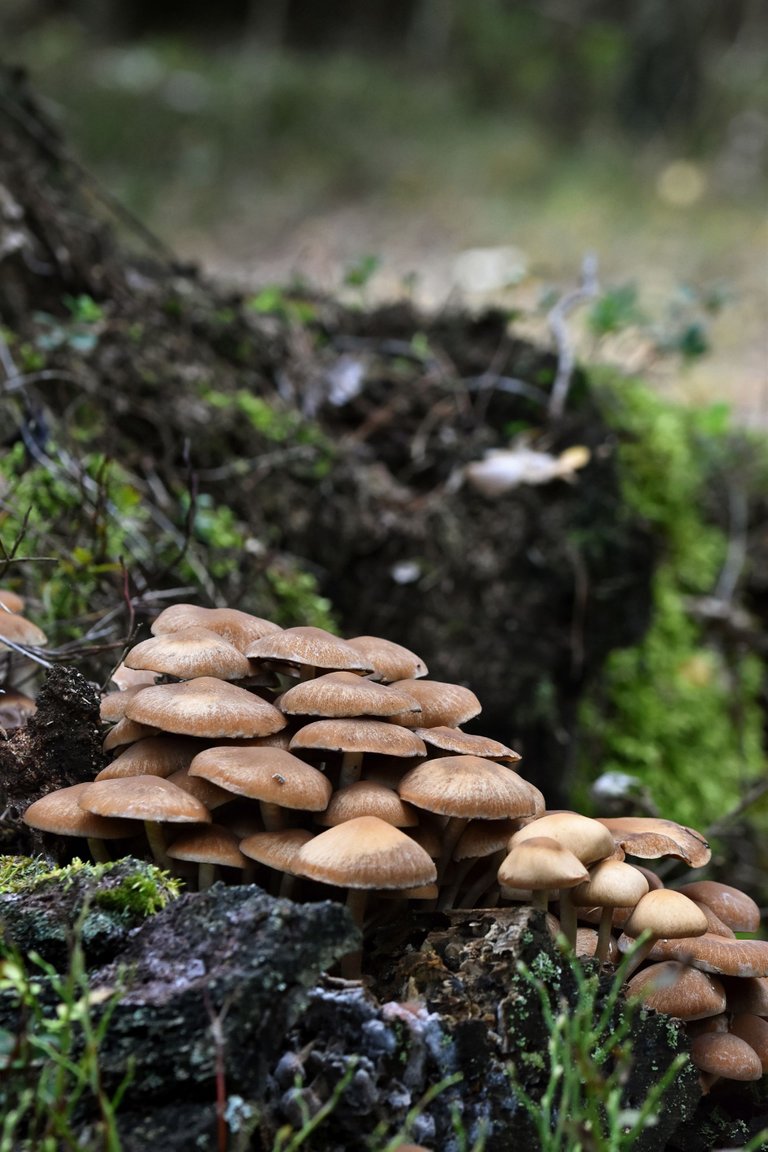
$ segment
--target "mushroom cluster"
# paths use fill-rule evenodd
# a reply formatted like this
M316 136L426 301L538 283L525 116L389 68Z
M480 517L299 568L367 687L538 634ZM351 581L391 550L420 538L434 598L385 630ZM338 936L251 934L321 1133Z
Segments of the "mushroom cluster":
M109 859L107 841L122 839L149 848L157 862L203 888L220 877L258 882L275 894L306 900L342 892L359 926L392 914L398 900L426 901L426 907L487 907L522 899L547 912L553 932L562 932L579 954L614 963L632 947L630 991L650 1007L690 1021L694 1060L705 1077L752 1078L768 1067L768 943L735 936L759 929L758 909L747 895L713 881L700 881L671 891L646 862L670 856L698 869L710 860L709 848L699 833L668 820L640 818L594 820L573 812L546 812L544 796L515 770L520 755L498 741L462 730L481 711L478 699L467 687L425 679L428 670L416 653L371 635L345 640L313 627L284 628L241 611L178 604L156 617L150 638L134 646L112 677L117 689L102 697L101 716L110 727L103 742L112 759L93 781L49 793L26 810L25 822L46 832L85 837L96 859ZM359 957L349 957L344 974L359 973ZM753 1054L739 1065L736 1052Z
M7 735L24 726L28 717L35 712L35 702L33 697L22 689L29 687L29 682L36 672L36 665L28 659L25 650L29 648L43 648L47 642L46 635L38 626L24 616L25 601L21 596L10 590L0 589L0 727Z

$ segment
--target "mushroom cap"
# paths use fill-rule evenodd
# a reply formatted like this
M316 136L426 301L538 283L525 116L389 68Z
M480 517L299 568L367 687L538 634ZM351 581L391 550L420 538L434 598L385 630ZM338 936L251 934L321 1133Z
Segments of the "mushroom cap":
M207 809L212 812L226 804L230 804L233 799L233 794L200 776L190 776L188 767L184 767L172 773L167 779L173 784L204 804Z
M697 1068L712 1075L739 1081L752 1081L762 1078L762 1066L759 1056L746 1041L730 1033L711 1032L700 1035L694 1038L691 1044L691 1059Z
M423 742L406 728L377 720L328 719L312 722L299 729L290 742L290 749L316 749L340 752L372 752L397 757L426 756L426 748Z
M0 589L0 611L4 610L12 614L20 614L24 611L25 600L22 596L8 589Z
M244 653L252 660L276 662L338 671L343 670L365 674L374 670L366 657L351 645L323 629L306 626L300 626L273 633L249 644Z
M706 932L707 924L706 918L699 908L689 898L669 889L651 890L639 900L624 927L626 936L635 938L648 930L654 938L675 939L699 936Z
M521 760L521 755L500 742L484 736L467 733L459 728L440 725L438 726L417 728L413 729L424 741L428 745L450 753L475 755L488 760L496 760L515 763Z
M238 686L210 677L200 677L179 683L152 686L137 694L126 710L126 717L165 731L200 737L246 738L268 735L285 727L286 719L277 709L259 697Z
M760 910L756 902L744 892L732 886L711 880L702 880L678 886L678 890L697 902L708 906L723 923L734 932L757 932L760 927Z
M457 861L465 859L479 859L506 849L510 838L518 828L518 822L513 819L502 819L498 820L478 820L469 822L458 841L453 853L453 859Z
M530 891L571 888L580 883L588 876L587 869L573 852L554 839L547 837L529 837L520 841L513 837L508 855L500 866L497 874L500 885Z
M154 776L132 776L93 782L78 803L87 811L104 816L123 817L136 820L165 823L192 822L207 823L211 821L211 816L205 805L166 779Z
M190 777L200 776L232 793L289 808L311 811L323 811L328 804L332 790L331 782L315 768L282 749L267 747L240 747L232 745L205 749L195 757L188 768Z
M528 782L511 769L496 762L469 755L440 757L425 761L408 771L399 782L398 791L401 797L416 806L445 816L473 819L500 819L534 815L535 807L535 796Z
M192 759L201 749L201 742L195 738L166 734L141 739L128 746L103 769L98 773L96 780L109 779L124 776L153 775L167 778L180 769L188 766Z
M630 855L645 859L654 859L668 855L682 859L694 868L702 867L709 862L711 855L709 846L703 836L696 830L659 817L620 817L616 818L598 818L612 834L616 842Z
M731 938L707 932L692 938L667 938L656 941L650 954L650 959L678 959L704 971L724 975L746 977L768 977L768 941Z
M589 864L612 855L614 848L613 838L603 827L601 823L574 812L564 811L543 814L515 834L514 841L540 836L553 838L573 852L582 863Z
M210 864L241 869L245 866L246 860L239 848L237 838L231 831L217 824L211 824L198 829L187 832L176 838L171 846L166 851L170 858L185 861Z
M129 669L122 661L110 675L110 682L116 684L118 691L125 691L130 689L154 685L156 681L156 674L150 671Z
M248 660L233 644L217 633L201 627L189 627L184 629L154 636L136 645L127 655L124 662L127 667L137 670L150 670L156 673L186 680L202 677L214 677L224 680L238 680L247 677L252 670Z
M313 838L313 833L305 829L287 828L276 831L254 833L241 840L240 849L244 855L271 868L293 875L293 864L300 848Z
M21 615L0 609L0 648L8 647L1 642L6 639L21 646L38 647L44 647L47 642L47 638L44 632L36 625Z
M697 1020L716 1015L725 1011L726 995L721 981L716 977L674 961L667 961L646 967L634 975L627 983L627 996L640 998L646 1007L685 1020Z
M388 716L405 711L421 713L420 705L404 691L373 682L352 672L339 671L324 674L313 679L299 683L284 692L279 701L280 710L289 715L313 715L330 718L370 716Z
M421 712L396 714L391 720L408 728L444 726L456 727L480 714L481 706L477 696L469 689L459 684L410 678L396 681L392 686L400 689L416 700L421 707Z
M103 740L102 747L105 752L112 751L116 748L126 746L145 738L156 735L161 731L158 727L137 722L124 716L107 732Z
M634 907L637 903L649 890L648 880L632 866L613 859L607 859L597 863L590 871L588 880L574 888L572 895L573 902L578 906L595 906L613 908Z
M428 674L427 666L415 653L396 643L380 637L364 635L348 639L347 643L360 652L372 666L374 679L390 683L398 680L422 678Z
M768 977L748 977L744 978L724 976L723 981L728 999L728 1010L734 1013L748 1013L763 1016L768 1016Z
M148 684L139 684L102 695L99 708L100 720L105 723L114 723L124 718L127 705L132 698Z
M594 928L579 925L577 928L575 950L576 956L583 958L594 958L596 953L599 940L598 931ZM607 959L610 964L616 964L620 958L615 938L612 935L609 942Z
M361 816L375 816L398 828L416 827L419 822L416 810L404 802L395 791L373 781L367 780L360 780L336 790L331 797L325 810L316 819L317 824L327 827L332 827L351 819Z
M756 1014L742 1013L734 1016L730 1025L730 1032L746 1042L755 1050L761 1062L763 1073L768 1072L768 1022Z
M247 645L265 636L282 630L279 626L269 621L240 610L231 608L208 608L190 604L180 604L170 606L162 611L151 626L151 631L155 636L174 632L191 627L200 627L220 635L242 652Z
M31 804L24 813L23 820L29 827L61 835L71 835L91 839L113 839L131 836L136 830L136 825L129 820L112 818L88 812L81 807L80 800L94 785L90 782L83 782L56 790L40 798Z
M295 873L325 883L342 887L366 889L390 889L413 888L436 881L436 868L434 862L416 842L398 829L373 816L364 816L347 821L316 836L299 850L295 863Z

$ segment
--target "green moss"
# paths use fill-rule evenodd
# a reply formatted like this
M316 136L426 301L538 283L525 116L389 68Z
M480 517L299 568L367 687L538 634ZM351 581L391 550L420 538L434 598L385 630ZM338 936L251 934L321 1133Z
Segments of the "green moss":
M30 893L53 882L68 890L73 884L91 891L91 906L134 920L140 920L158 912L180 894L180 882L154 865L137 860L127 869L125 860L95 864L76 859L66 866L52 868L41 858L2 856L0 860L0 894L25 892Z
M619 453L623 490L628 508L651 524L663 548L654 583L652 624L640 645L611 654L601 679L587 695L581 713L583 740L580 789L602 772L617 771L639 777L664 816L695 825L705 824L736 803L747 780L761 773L764 757L760 700L762 672L757 657L711 643L690 611L690 598L713 593L726 555L727 541L721 530L705 520L706 488L709 477L733 452L722 407L698 411L670 404L637 383L623 382L604 394L603 402L610 423L622 435ZM589 803L582 793L579 805Z

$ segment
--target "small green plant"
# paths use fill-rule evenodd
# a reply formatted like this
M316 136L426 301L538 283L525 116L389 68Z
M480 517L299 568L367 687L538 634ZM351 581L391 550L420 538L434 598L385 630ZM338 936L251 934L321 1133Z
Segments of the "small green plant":
M623 1000L622 989L628 957L620 964L606 993L596 972L586 971L561 938L565 961L570 967L576 991L573 1003L560 996L560 992L523 962L517 963L520 976L539 998L547 1036L548 1074L539 1098L535 1098L524 1089L519 1073L513 1066L511 1073L515 1091L531 1121L538 1138L541 1152L624 1152L632 1147L646 1129L655 1125L662 1098L688 1062L687 1054L677 1054L638 1108L626 1106L625 1086L632 1064L630 1033L637 1006Z

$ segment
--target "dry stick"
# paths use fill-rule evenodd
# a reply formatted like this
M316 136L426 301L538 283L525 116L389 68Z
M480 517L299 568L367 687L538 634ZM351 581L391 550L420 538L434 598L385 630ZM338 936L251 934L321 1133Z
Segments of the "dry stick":
M588 254L583 257L580 286L562 296L548 314L547 320L556 344L558 360L556 374L548 404L548 417L550 421L558 420L563 414L575 364L575 351L570 339L565 317L577 306L596 297L599 292L599 284L597 276L597 257L593 254Z

